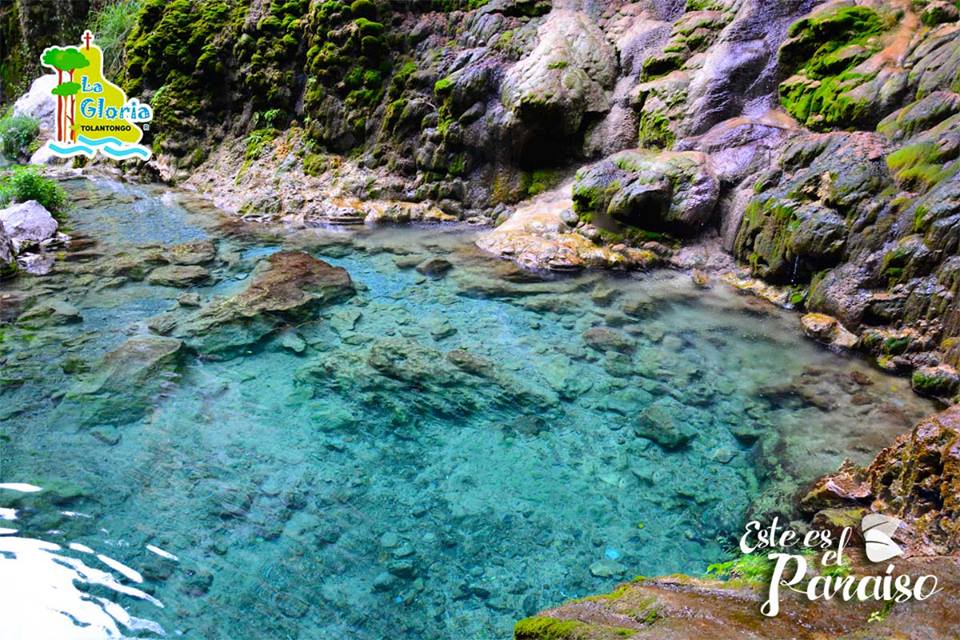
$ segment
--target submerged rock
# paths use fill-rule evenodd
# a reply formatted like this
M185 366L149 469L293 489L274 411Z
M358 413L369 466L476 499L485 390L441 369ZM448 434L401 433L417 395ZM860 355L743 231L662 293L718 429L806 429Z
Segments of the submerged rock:
M170 333L175 337L182 339L188 347L204 354L229 355L252 345L285 324L300 323L317 319L316 312L323 307L351 296L355 292L349 274L344 270L300 252L279 252L268 257L257 265L246 288L234 295L215 299L184 319L178 321Z
M57 299L49 299L35 305L19 316L18 322L22 327L31 328L70 324L82 322L82 314L75 306L65 301Z
M108 353L91 368L91 373L85 376L68 391L60 408L64 420L75 421L79 427L107 424L122 424L138 419L147 411L163 388L165 380L164 373L174 373L179 363L183 345L180 340L156 336L136 336L126 341L116 349Z
M200 266L183 266L175 264L159 267L153 270L147 278L147 282L154 285L184 288L202 284L208 281L211 276L210 272Z
M645 408L634 424L634 431L637 436L652 440L665 449L677 449L686 445L697 435L697 431L684 420L685 409L678 401L671 398L662 398Z

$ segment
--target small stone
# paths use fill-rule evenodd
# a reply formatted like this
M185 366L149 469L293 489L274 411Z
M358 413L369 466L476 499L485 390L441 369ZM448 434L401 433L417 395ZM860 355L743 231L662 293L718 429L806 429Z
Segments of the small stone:
M808 313L801 318L801 322L805 335L821 342L840 349L852 349L858 342L857 336L842 326L837 319L827 315L818 313Z
M594 327L584 332L582 336L587 345L596 350L601 352L614 351L626 353L633 351L635 345L627 336L618 331L604 327Z
M100 441L111 446L115 445L120 441L121 437L120 432L115 427L108 425L96 427L90 430L90 434L95 438Z
M408 557L413 556L415 552L412 546L408 543L405 543L395 548L392 554L395 558L404 558Z
M389 572L384 571L380 573L374 578L373 585L373 590L376 592L382 592L390 590L397 582L397 578Z
M148 282L153 285L174 287L181 288L193 286L205 283L210 279L210 274L205 268L198 266L167 265L156 268L147 278Z
M728 464L738 453L730 448L722 447L715 450L711 453L711 459L722 464Z
M396 533L392 532L387 532L382 535L380 539L380 545L385 548L391 549L397 547L400 543L400 538Z
M593 563L590 567L590 571L593 576L601 578L608 578L621 575L625 573L626 569L623 565L613 560L605 559Z
M303 338L298 334L294 332L288 332L283 335L280 341L281 347L296 354L301 354L306 350L307 345Z
M710 284L710 280L709 275L705 272L699 269L693 269L691 274L691 278L695 286L699 288L708 288Z
M201 306L201 299L199 294L188 292L181 294L178 298L178 302L180 306L187 307L197 307Z
M413 560L409 558L404 558L391 561L387 566L388 571L392 574L400 578L409 579L416 577L416 570Z

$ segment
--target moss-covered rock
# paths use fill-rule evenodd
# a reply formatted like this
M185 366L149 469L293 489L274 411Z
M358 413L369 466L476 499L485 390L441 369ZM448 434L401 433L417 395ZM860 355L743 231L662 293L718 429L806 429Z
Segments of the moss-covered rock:
M858 124L876 117L869 100L856 94L854 90L870 78L868 70L858 68L860 64L879 50L881 45L878 35L886 30L884 19L872 8L840 3L826 8L791 25L788 32L789 39L780 48L779 59L782 66L794 75L779 86L781 103L787 111L801 122L814 129L840 128Z
M583 219L614 232L627 232L634 230L692 235L698 233L714 214L720 190L719 182L707 163L705 155L697 152L665 152L625 151L578 172L573 188L574 211Z

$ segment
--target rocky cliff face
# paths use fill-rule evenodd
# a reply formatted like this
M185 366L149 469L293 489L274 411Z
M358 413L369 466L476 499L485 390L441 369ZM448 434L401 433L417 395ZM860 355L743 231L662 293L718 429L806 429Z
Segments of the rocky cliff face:
M363 201L404 201L400 209L378 204L375 219L469 218L510 223L480 242L485 249L535 267L569 269L595 265L639 269L657 263L681 243L715 234L751 276L779 286L791 305L835 317L884 368L914 372L917 391L949 399L958 392L960 353L960 200L960 10L944 0L638 0L419 0L415 2L274 0L145 0L126 44L126 88L151 100L157 113L151 139L159 158L152 167L164 178L189 181L247 216L359 223L371 215ZM0 5L5 91L16 84L42 46L81 30L90 3L18 0ZM512 205L563 184L548 207Z

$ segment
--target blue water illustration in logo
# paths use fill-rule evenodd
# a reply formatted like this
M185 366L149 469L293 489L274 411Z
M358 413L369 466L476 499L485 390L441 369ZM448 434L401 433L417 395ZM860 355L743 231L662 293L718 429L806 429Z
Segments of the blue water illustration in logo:
M70 156L83 155L92 158L97 151L113 159L125 159L131 156L137 156L147 160L150 156L150 150L142 145L125 143L113 137L109 137L96 140L80 135L77 143L67 144L48 142L50 149L59 154Z

